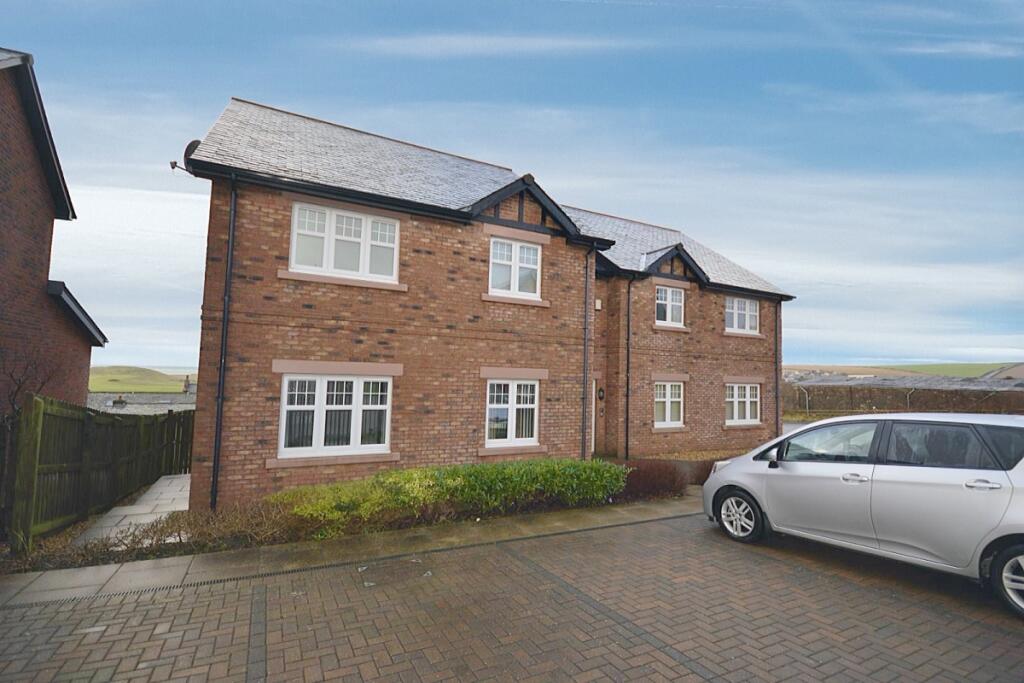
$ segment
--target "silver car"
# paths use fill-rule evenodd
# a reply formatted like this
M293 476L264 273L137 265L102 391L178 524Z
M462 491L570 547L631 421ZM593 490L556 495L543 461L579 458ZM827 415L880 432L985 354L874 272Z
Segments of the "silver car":
M776 439L744 455L717 463L703 489L704 512L732 539L742 542L756 542L771 530L969 577L989 585L1017 613L1024 617L1024 464L1024 416L965 414L878 414L837 418L814 423Z

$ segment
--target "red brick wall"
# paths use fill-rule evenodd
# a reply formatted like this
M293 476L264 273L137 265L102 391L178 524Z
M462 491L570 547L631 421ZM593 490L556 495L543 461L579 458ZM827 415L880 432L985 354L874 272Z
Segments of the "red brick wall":
M630 384L630 457L668 456L686 458L702 458L741 452L777 435L775 406L776 348L776 302L760 300L760 337L726 336L724 318L725 294L699 288L694 282L686 289L684 318L688 332L654 329L656 282L647 279L636 281L632 288L632 334ZM624 455L625 447L626 294L629 281L618 277L607 282L609 306L604 314L609 335L606 344L608 373L605 407L608 440L604 442L604 453ZM729 376L755 376L764 378L761 388L761 425L752 427L725 427L725 378ZM687 373L691 377L684 387L684 431L654 433L653 426L655 373Z
M278 278L278 269L287 268L293 196L249 185L239 185L219 501L228 504L293 485L365 476L382 468L478 462L496 457L477 454L484 442L486 380L480 377L481 366L546 368L551 377L540 382L539 440L548 456L577 457L580 449L583 295L586 249L554 236L543 248L541 296L551 307L488 302L480 298L488 289L489 238L480 224L465 225L400 214L399 282L408 285L407 293ZM281 378L271 370L274 359L403 363L404 374L393 381L391 450L401 455L399 463L315 464L298 467L266 467L277 455ZM221 307L230 195L226 182L213 182L197 400L192 505L208 505L213 444Z
M3 287L0 293L0 369L24 376L28 367L38 366L32 375L52 377L41 393L72 403L84 404L87 396L91 348L88 339L46 291L55 211L50 194L12 74L13 69L0 70L0 270L3 274ZM12 383L0 371L0 410L6 410Z
M593 279L595 258L586 251L555 236L543 249L541 295L548 307L482 301L487 290L489 243L484 224L465 225L409 215L351 207L366 213L392 215L400 220L399 282L409 287L403 292L279 278L278 270L287 268L293 202L331 203L241 183L238 194L235 257L224 412L219 502L229 504L295 485L362 477L384 468L484 461L497 456L483 454L486 380L480 377L481 366L544 368L551 376L540 383L539 441L547 456L578 457L583 391L590 402L591 387L582 385L583 274L589 271L592 332L590 371L605 399L596 401L595 442L597 453L624 453L627 279ZM690 286L686 300L687 333L654 331L654 281L638 280L632 288L631 456L707 457L746 449L775 435L775 303L761 301L761 338L737 338L724 335L724 295ZM277 458L282 377L272 370L273 359L401 363L405 373L393 381L391 450L400 454L398 463L340 463L313 459L285 468ZM214 181L212 189L193 466L192 505L209 505L221 315L230 194L226 181ZM690 373L685 390L685 432L652 433L654 372ZM752 428L724 427L725 376L762 375L762 424ZM518 197L501 204L500 217L518 219ZM524 218L539 221L540 207L528 200Z

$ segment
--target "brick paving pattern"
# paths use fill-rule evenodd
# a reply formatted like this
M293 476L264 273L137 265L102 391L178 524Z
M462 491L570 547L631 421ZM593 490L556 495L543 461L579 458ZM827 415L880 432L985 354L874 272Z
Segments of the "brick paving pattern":
M294 681L597 680L1024 681L1024 625L970 582L793 539L776 539L770 545L750 547L728 542L700 516L681 518L253 579L0 609L0 680L177 680Z

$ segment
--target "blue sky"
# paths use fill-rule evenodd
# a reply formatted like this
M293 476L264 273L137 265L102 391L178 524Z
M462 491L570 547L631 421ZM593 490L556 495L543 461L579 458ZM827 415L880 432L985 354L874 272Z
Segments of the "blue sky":
M38 0L6 4L0 45L34 53L43 96L80 220L57 225L52 276L64 278L113 340L93 363L194 366L197 358L208 184L168 167L189 140L202 137L232 94L528 171L560 202L677 227L799 296L784 312L786 362L1004 361L1024 359L1024 5L1019 2L849 2L722 0L519 0L515 2L157 2Z

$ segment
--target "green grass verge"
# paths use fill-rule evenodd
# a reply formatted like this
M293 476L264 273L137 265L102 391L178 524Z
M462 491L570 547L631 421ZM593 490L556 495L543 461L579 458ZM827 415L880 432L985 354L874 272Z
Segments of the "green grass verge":
M90 392L137 393L175 393L182 391L184 376L170 375L146 368L127 366L101 366L91 368L89 386ZM195 382L195 375L191 378Z

